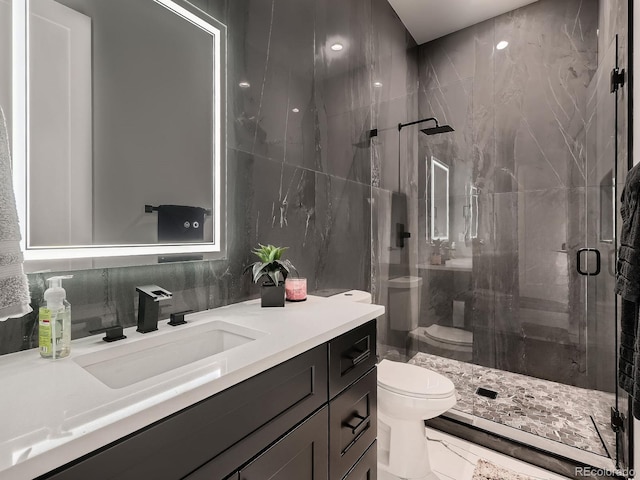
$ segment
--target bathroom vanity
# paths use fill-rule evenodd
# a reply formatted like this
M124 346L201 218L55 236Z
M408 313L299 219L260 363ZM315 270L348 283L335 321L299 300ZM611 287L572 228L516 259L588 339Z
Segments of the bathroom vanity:
M127 329L121 345L102 342L98 336L73 342L71 358L54 362L36 359L34 350L0 357L0 374L17 388L21 380L7 371L18 369L23 382L45 381L52 394L33 399L35 389L18 391L16 400L0 399L9 428L0 433L0 476L4 479L145 479L330 479L376 478L376 318L384 312L384 307L309 296L308 302L289 304L283 309L265 309L252 301L186 316L187 325L173 328L161 322L158 332L142 335ZM151 366L151 378L127 374L122 365L135 369L137 360L145 371L145 354L160 356L183 343L193 350L204 349L194 338L214 339L214 332L230 347L203 358L195 352L188 363L158 374ZM39 411L28 409L37 403L46 407ZM47 384L44 375L55 376Z

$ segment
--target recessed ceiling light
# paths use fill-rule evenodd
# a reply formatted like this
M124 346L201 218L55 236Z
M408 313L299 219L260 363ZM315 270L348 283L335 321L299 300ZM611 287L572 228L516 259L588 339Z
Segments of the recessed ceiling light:
M498 50L502 50L506 48L509 44L509 42L504 40L502 41L500 41L496 46L496 47Z
M373 83L374 87L379 88L383 86L383 83L379 81L376 81Z
M293 108L292 111L294 113L298 113L300 112L299 108L295 107L297 108Z
M344 46L340 43L335 43L331 45L330 49L337 52L343 50Z
M250 83L246 81L242 81L239 83L239 87L244 88L248 88L250 87Z

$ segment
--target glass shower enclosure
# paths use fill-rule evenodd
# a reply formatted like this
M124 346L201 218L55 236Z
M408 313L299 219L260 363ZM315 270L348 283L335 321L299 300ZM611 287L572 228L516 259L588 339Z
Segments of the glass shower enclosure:
M427 137L417 129L400 131L400 160L407 171L401 208L392 208L394 195L374 197L374 213L387 211L389 216L373 222L381 238L392 232L387 251L374 266L374 299L388 308L379 326L381 356L414 364L442 373L455 382L458 404L444 416L589 465L610 469L625 462L621 443L625 432L610 426L617 413L627 417L625 397L617 393L616 370L618 323L614 287L619 198L627 167L627 85L614 83L626 62L626 10L606 11L606 2L541 1L418 47L419 85L416 118L433 116L455 128L455 132ZM392 242L399 216L405 229L418 232L401 249ZM397 319L398 304L409 305L410 314ZM497 51L495 44L509 38L508 48Z

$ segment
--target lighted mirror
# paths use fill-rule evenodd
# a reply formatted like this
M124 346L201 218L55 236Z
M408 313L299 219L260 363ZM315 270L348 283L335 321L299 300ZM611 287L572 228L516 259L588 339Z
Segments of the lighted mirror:
M13 88L13 143L15 184L26 260L68 259L142 255L161 256L202 252L220 252L222 243L224 123L224 25L182 0L14 0L13 27Z
M431 197L431 217L430 228L432 240L440 240L449 241L449 167L444 163L432 156L431 159L431 181L430 185Z
M465 188L464 223L464 241L477 238L478 234L478 214L479 210L478 205L478 188L472 184L468 183Z

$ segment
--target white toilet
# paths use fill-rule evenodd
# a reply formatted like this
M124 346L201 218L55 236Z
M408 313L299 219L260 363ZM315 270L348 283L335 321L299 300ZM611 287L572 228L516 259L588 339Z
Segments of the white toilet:
M453 407L456 403L456 394L454 385L449 379L435 372L418 366L383 360L378 365L377 395L378 399L378 469L403 479L434 480L440 478L432 472L430 465L427 440L425 434L424 420L436 417Z
M384 359L378 365L377 377L378 419L378 473L381 480L387 478L397 478L414 480L438 480L439 478L431 469L425 432L424 420L436 417L453 407L456 403L456 393L454 385L449 379L433 371L414 365L391 361ZM390 288L389 316L392 329L409 331L416 327L419 314L419 289L422 283L411 277L396 279L393 295ZM353 291L346 298L342 295L332 298L351 299L371 303L370 293Z

